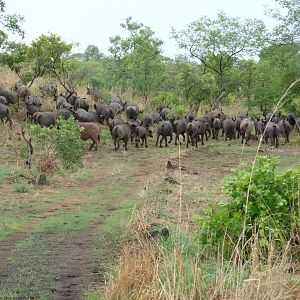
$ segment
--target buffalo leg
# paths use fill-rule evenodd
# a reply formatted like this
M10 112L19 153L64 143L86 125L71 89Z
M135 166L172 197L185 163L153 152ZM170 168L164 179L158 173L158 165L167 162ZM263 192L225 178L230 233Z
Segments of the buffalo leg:
M159 136L158 134L157 137L157 138L155 146L157 147L158 146Z

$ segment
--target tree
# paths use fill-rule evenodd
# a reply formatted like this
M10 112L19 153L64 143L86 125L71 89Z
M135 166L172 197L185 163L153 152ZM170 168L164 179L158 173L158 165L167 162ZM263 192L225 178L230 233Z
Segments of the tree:
M10 69L15 71L19 75L20 79L24 84L29 84L30 87L36 78L42 76L52 74L53 67L59 68L61 63L61 59L69 54L72 48L72 44L67 44L58 36L54 34L48 35L50 36L42 35L32 42L33 43L29 46L22 43L9 43L6 52L2 54L2 62L9 66Z
M156 90L160 84L161 81L159 76L162 72L163 67L161 53L161 49L162 41L155 37L153 31L147 26L141 23L133 22L131 16L120 26L123 28L129 33L129 37L124 38L117 36L110 38L111 46L109 49L114 58L110 65L110 70L115 72L117 79L116 81L124 86L124 82L135 93L141 96L146 103L150 93Z
M253 101L253 105L257 104L264 109L271 109L277 102L291 83L297 80L300 76L300 71L299 64L300 60L299 49L299 45L295 44L296 45L272 45L263 49L260 54L260 60L257 65L254 75L253 93L254 97ZM296 87L291 91L286 99L292 100L296 93L299 93L299 88Z
M205 16L187 26L184 30L178 31L172 30L172 35L178 43L179 47L187 50L192 57L198 60L203 64L207 71L211 72L215 76L218 87L218 91L215 98L217 107L228 92L228 77L226 80L226 75L237 59L246 55L254 54L258 49L264 45L265 24L261 21L248 19L242 21L238 18L228 18L222 11L214 21Z
M274 27L273 35L273 39L276 43L283 44L292 44L300 42L300 0L275 0L281 8L280 10L277 8L268 9L267 14L269 15L278 21L278 25Z
M0 47L1 49L4 45L8 37L7 31L13 33L15 33L19 35L23 38L24 38L24 32L21 28L21 23L22 23L24 19L22 16L15 14L6 14L5 11L5 2L4 0L0 0Z
M0 60L2 64L6 65L11 69L9 70L13 71L20 76L20 72L22 68L25 64L26 66L28 48L30 47L25 44L26 43L8 42L5 48L5 52L2 52L0 56Z
M204 73L204 67L194 62L191 62L184 58L180 58L180 59L176 61L178 72L176 79L176 84L178 85L178 89L177 93L183 96L186 103L190 106L190 110L194 111L197 115L201 103L211 97L216 87L214 85L214 80L211 73Z
M97 46L93 45L88 45L83 55L83 59L86 61L100 61L104 56L101 52L100 54L99 48Z

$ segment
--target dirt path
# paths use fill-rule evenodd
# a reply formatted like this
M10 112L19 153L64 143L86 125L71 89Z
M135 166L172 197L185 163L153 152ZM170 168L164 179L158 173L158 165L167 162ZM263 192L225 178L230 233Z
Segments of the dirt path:
M58 263L56 268L57 276L56 282L48 287L52 293L54 299L80 299L84 288L88 287L93 280L93 275L89 270L87 264L89 259L88 255L88 251L96 236L98 230L101 230L101 226L106 218L110 216L111 212L117 209L114 203L108 207L107 211L103 214L94 222L83 231L82 231L78 237L61 255L58 260ZM102 281L98 281L98 284L104 284L104 278Z
M99 286L104 284L104 279L103 274L93 274L93 266L89 265L89 252L101 230L103 223L129 199L136 196L136 187L145 181L145 176L150 173L155 171L155 166L151 160L130 159L128 163L132 164L135 160L133 167L129 168L127 174L122 174L116 179L126 183L127 191L125 197L110 197L109 194L105 197L111 198L103 210L99 212L96 218L91 222L73 238L65 243L60 241L59 236L59 228L54 232L48 232L42 233L39 237L54 246L53 251L49 252L48 257L44 254L38 253L38 249L32 248L24 250L17 248L18 244L24 242L28 239L35 236L35 231L46 221L60 214L76 211L78 208L85 207L89 205L95 205L95 201L89 201L89 194L96 191L100 187L105 188L106 183L101 180L108 176L102 172L95 173L87 185L85 182L80 188L80 192L63 198L58 202L52 205L46 210L25 225L15 234L0 243L0 299L1 297L1 290L5 291L9 291L22 284L28 280L28 272L36 273L40 267L41 261L47 265L44 272L49 272L50 277L54 278L50 284L45 283L44 288L45 295L50 295L51 299L82 299L83 291L89 287L93 282ZM11 299L38 298L35 289L28 291L24 290L16 291L16 297ZM101 191L97 200L101 204ZM103 163L111 163L103 159ZM11 260L16 261L12 266ZM25 262L28 258L29 263Z
M82 188L80 193L75 196L71 195L63 198L59 202L52 205L44 212L37 216L31 221L22 227L17 233L13 235L9 238L1 242L0 243L0 269L1 271L5 269L7 263L7 259L9 258L17 243L23 240L30 235L30 233L44 221L44 219L48 218L56 214L60 211L65 211L70 210L79 205L84 204L84 200L83 196L89 190L94 188L97 184L98 180L105 177L105 174L99 174L98 176L94 176L98 179L93 182L91 182L83 187Z

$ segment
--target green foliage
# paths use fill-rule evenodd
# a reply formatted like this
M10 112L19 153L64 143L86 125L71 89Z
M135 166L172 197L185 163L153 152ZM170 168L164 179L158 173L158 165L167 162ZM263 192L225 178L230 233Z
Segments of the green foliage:
M48 73L51 73L53 66L59 68L62 57L68 54L71 50L73 45L65 43L58 35L54 34L42 35L32 42L31 46L28 52L28 59L34 63L33 67L33 71L40 74L42 76Z
M199 214L196 219L196 223L198 227L198 236L200 243L212 247L216 250L223 245L226 256L230 255L232 251L242 234L243 227L246 241L251 239L253 232L257 234L259 244L265 254L268 249L268 244L271 239L277 250L281 250L289 239L296 238L300 225L299 220L299 211L300 169L291 169L282 174L276 174L275 170L277 163L274 158L270 159L267 157L258 157L252 174L252 164L243 164L240 169L234 170L234 175L227 178L224 188L224 193L231 197L228 202L221 204L215 209L209 207L205 214ZM249 189L249 197L247 201L248 187Z
M172 33L180 48L186 49L192 58L198 59L205 67L205 71L208 71L215 76L215 83L218 88L215 95L221 98L225 96L231 79L228 73L233 66L238 57L246 54L250 55L262 47L265 41L264 37L265 27L262 21L249 19L243 20L236 18L228 18L222 11L214 21L205 16L194 22L186 26L184 30L176 32L174 29Z
M18 193L29 193L31 191L31 187L28 183L24 182L20 182L22 183L18 183L14 185L14 191Z
M53 132L55 132L54 139L54 155L62 160L65 168L70 168L74 166L81 166L82 164L83 152L82 141L80 137L80 132L83 130L78 125L74 119L75 118L70 118L66 120L60 118L57 123L58 129Z
M29 133L31 137L32 135L33 145L34 151L39 153L40 155L44 157L49 158L53 156L53 152L54 134L55 129L51 127L42 127L38 125L33 124L29 126Z
M42 35L32 42L33 43L29 46L23 43L12 42L7 44L5 53L1 54L1 62L9 67L9 68L17 73L24 84L32 84L35 78L53 74L52 73L53 67L57 69L61 68L61 61L63 57L70 53L73 45L65 43L58 35L52 34L48 35Z
M292 44L299 40L300 24L300 0L275 0L277 4L279 4L280 8L271 8L266 12L271 16L277 21L277 26L274 27L272 39L281 44Z
M14 113L18 111L18 110L23 108L24 107L24 103L21 101L18 102L14 104L10 104L9 107L12 113Z
M36 152L38 152L41 156L46 158L55 157L61 159L63 164L65 168L70 168L74 166L82 166L83 151L82 142L80 138L80 133L82 130L73 118L65 119L60 118L57 123L57 127L42 127L38 125L31 125L29 129L30 134L33 138L33 146Z
M286 111L287 112L294 112L295 115L300 115L300 96L296 97L290 101L285 105Z
M133 92L142 97L146 103L150 94L150 93L156 91L159 87L161 83L163 67L161 53L161 49L162 41L155 37L154 32L147 26L141 23L133 22L131 17L127 18L125 23L121 24L121 27L125 29L129 35L126 39L118 35L114 37L110 38L111 46L109 50L113 57L107 61L107 68L114 80L113 84L115 88L121 89L121 93L126 88L130 88Z
M83 54L83 59L86 61L99 61L103 58L103 54L101 54L98 47L94 45L88 45Z
M101 129L100 135L100 139L102 144L105 145L110 145L111 143L112 138L111 135L110 131L107 129L103 129L102 131Z
M184 58L176 59L176 65L178 73L176 77L176 82L178 86L178 93L184 97L186 101L189 105L192 110L198 111L200 104L205 101L210 100L216 92L216 88L214 77L209 73L204 74L205 69L203 65L199 65Z
M21 43L11 42L7 44L5 48L5 52L1 53L0 57L1 63L8 66L12 71L19 72L20 69L26 64L27 60L27 56L28 48L29 48L25 43Z
M24 32L21 28L21 23L22 23L24 19L22 16L15 14L7 14L5 13L6 9L4 0L0 0L0 21L1 25L0 34L0 47L2 47L5 43L8 37L7 31L13 33L15 33L19 35L23 38L24 38Z
M247 99L247 107L259 107L261 111L268 111L274 107L290 84L295 81L300 77L300 66L299 45L273 45L263 49L260 53L260 59L258 62L250 61L244 61L239 64L239 74L236 80L241 88L241 92ZM292 100L300 91L299 87L297 87L292 90L287 99L285 106L288 109L291 105Z
M152 98L149 104L150 108L153 109L158 109L166 107L173 108L171 107L179 105L179 98L174 93L168 92L158 92L157 95Z
M168 114L168 119L179 119L184 118L187 111L187 108L186 107L182 105L180 105L176 106L172 107L172 108Z

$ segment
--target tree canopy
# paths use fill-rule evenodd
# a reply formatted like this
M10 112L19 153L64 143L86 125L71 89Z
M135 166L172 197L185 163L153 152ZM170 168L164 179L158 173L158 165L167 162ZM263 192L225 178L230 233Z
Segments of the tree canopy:
M24 38L24 34L25 34L21 26L22 23L24 19L22 16L15 14L7 14L6 11L5 2L4 0L0 0L0 47L2 48L7 40L8 36L8 32L17 34Z
M227 93L227 83L225 79L226 72L233 66L236 58L254 54L264 45L265 26L262 21L249 19L241 20L238 18L228 18L222 11L215 20L213 20L205 16L194 22L186 26L186 28L180 31L172 30L172 35L178 43L179 47L187 50L190 56L200 61L207 69L215 75L218 82L218 93L216 97L218 103Z

